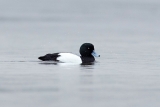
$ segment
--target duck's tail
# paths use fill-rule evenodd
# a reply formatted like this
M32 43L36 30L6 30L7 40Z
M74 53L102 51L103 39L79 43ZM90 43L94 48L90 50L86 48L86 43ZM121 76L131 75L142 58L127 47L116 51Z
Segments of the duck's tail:
M43 61L58 61L57 58L57 57L61 56L57 54L59 53L56 53L52 54L46 54L45 56L41 56L37 58Z

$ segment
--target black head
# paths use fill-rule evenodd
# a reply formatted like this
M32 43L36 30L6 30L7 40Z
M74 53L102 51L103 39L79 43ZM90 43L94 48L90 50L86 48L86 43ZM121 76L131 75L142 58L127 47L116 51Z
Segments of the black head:
M86 43L82 44L79 51L81 55L81 56L86 57L92 57L94 55L95 57L94 53L95 55L94 46L94 45L90 43ZM97 56L99 56L98 54Z

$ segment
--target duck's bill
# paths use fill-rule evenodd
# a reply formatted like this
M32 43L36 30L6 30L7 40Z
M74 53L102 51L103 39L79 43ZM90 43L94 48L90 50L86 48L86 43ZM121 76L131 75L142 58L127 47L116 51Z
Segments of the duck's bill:
M93 52L91 54L95 57L100 57L99 53L98 55L93 49Z

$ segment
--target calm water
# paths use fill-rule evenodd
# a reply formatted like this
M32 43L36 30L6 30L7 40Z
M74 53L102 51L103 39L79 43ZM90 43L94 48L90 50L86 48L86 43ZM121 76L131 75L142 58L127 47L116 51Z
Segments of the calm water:
M149 1L145 0L136 0L134 1L128 0L77 0L7 0L3 1L1 0L0 3L0 107L160 107L160 51L160 36L159 38L160 30L160 2L156 0ZM79 55L79 46L86 41L94 44L96 50L101 56L94 65L57 64L53 63L44 63L36 58L47 53L62 52L72 52Z

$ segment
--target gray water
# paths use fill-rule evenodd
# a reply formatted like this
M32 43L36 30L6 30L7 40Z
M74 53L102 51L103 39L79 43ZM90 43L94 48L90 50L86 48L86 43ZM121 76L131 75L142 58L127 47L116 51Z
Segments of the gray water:
M1 0L0 3L0 107L160 107L160 59L160 35L160 1L156 0L105 0L24 0ZM96 58L96 62L92 65L62 64L40 62L37 58L48 53L61 52L70 52L78 54L80 45L86 42L93 43L97 52L102 56L100 58Z

